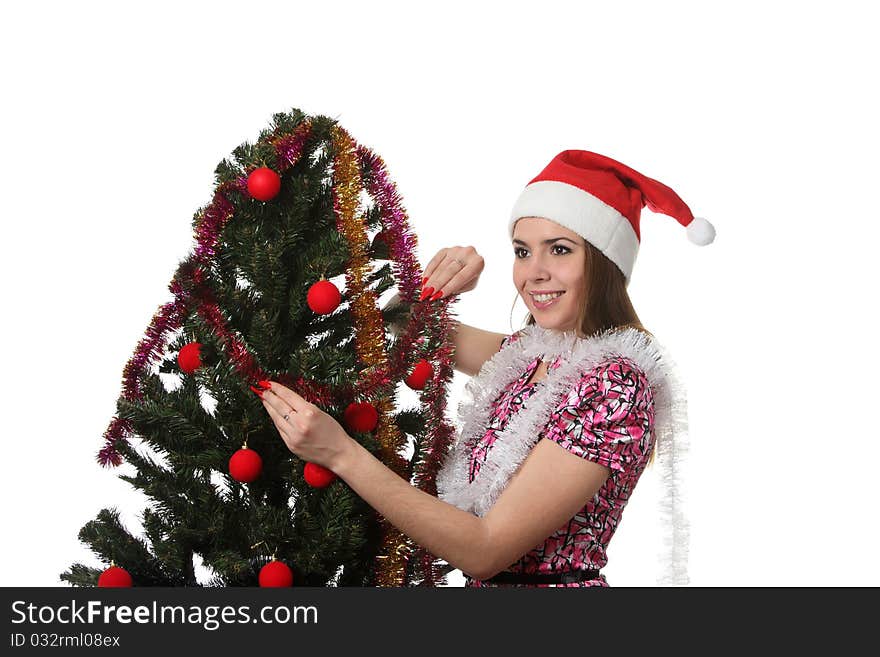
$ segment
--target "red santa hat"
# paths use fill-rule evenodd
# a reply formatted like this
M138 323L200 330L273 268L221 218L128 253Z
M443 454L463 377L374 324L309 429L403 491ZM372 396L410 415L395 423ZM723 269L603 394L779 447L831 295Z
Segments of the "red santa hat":
M542 217L553 221L579 234L616 264L629 282L640 243L640 211L646 204L651 211L671 216L686 228L689 241L702 246L714 241L715 229L706 219L694 217L690 209L672 189L606 156L582 150L566 150L557 155L524 189L515 203L509 222L509 232L512 239L515 222L522 217Z

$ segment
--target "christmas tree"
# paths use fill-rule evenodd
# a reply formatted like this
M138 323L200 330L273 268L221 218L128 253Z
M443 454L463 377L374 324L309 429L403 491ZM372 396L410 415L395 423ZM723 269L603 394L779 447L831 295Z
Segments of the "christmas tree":
M144 536L133 536L122 524L118 508L103 509L78 535L109 567L104 570L74 563L60 578L76 586L197 586L195 558L212 572L211 586L403 586L444 584L449 565L427 553L390 525L329 470L304 462L288 450L252 388L261 380L279 381L336 419L351 435L399 475L429 493L436 494L435 475L454 434L445 417L446 388L452 377L449 303L418 303L421 270L415 253L417 242L382 160L351 137L334 119L293 111L275 115L255 144L244 143L217 166L213 201L194 215L194 249L178 268L170 284L173 300L160 307L124 370L121 396L97 458L104 467L126 464L135 472L119 476L150 498L142 517ZM397 408L398 384L418 390L417 406ZM379 296L397 284L399 303L380 308Z

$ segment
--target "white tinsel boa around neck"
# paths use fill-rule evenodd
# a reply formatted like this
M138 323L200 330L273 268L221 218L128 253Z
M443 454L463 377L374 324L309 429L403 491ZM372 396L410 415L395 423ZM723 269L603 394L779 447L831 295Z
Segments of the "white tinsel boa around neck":
M517 340L508 343L481 367L479 372L465 385L465 395L458 409L462 430L437 475L438 496L450 504L481 517L492 507L513 474L534 446L552 411L583 374L614 356L625 356L645 373L653 395L655 414L653 432L663 495L660 500L664 545L658 582L662 585L688 584L687 563L689 528L683 509L680 475L687 449L687 419L686 396L676 376L674 363L660 344L651 336L633 328L611 329L591 338L579 338L572 332L560 332L533 324L522 329ZM505 387L522 375L528 365L537 357L548 363L560 355L564 356L560 366L549 370L528 400L497 436L473 482L468 482L469 456L488 426L493 402Z

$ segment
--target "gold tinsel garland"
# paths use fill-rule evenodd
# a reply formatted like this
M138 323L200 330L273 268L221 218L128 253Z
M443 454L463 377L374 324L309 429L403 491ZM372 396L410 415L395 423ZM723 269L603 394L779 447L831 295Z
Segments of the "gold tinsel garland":
M378 368L387 369L388 357L385 348L385 326L375 293L365 288L365 280L370 275L369 242L363 218L356 216L362 184L354 142L348 133L339 126L332 126L331 131L334 157L334 207L336 214L338 231L346 241L350 252L350 261L346 275L346 288L351 296L350 304L355 330L355 348L358 361L366 365L366 369ZM407 560L412 550L409 540L405 535L382 518L383 537L377 558L375 583L379 586L402 586L405 582ZM403 445L403 437L393 419L393 403L390 396L371 400L379 415L377 436L384 463L401 477L406 478L406 463L399 451Z

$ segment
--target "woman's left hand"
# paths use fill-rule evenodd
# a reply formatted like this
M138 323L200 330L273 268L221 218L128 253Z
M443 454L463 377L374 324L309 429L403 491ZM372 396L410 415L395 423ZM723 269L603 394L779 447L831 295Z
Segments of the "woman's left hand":
M323 466L335 472L340 460L345 454L352 441L341 425L332 417L288 388L276 382L261 381L261 386L266 388L261 396L262 401L288 448L303 460Z

